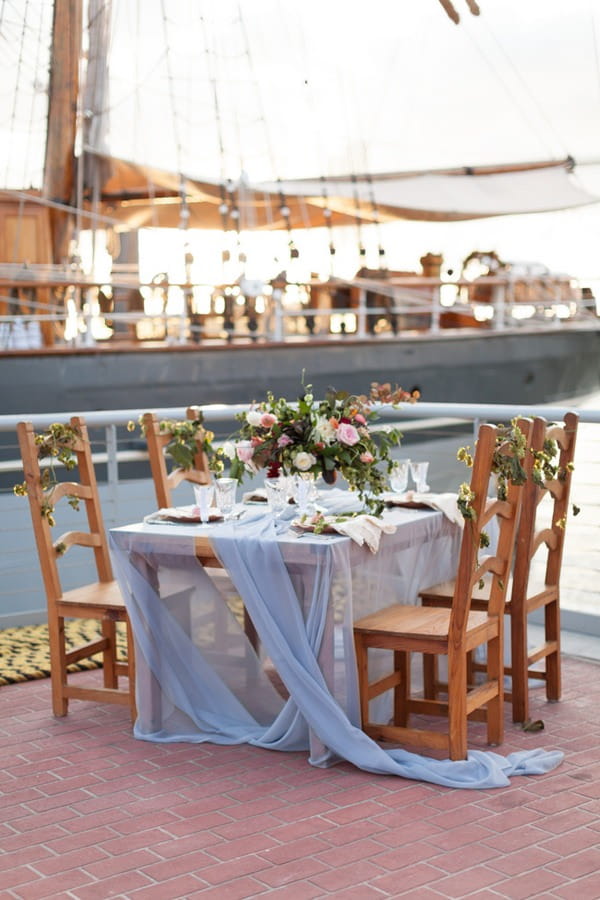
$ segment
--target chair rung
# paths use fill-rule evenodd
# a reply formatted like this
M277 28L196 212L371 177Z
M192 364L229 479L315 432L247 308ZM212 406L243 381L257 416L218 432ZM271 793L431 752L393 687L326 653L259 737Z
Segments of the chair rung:
M106 638L99 638L88 642L73 649L66 652L65 656L67 664L75 663L82 659L88 658L98 653L106 650L109 646L109 640Z
M558 641L549 641L534 650L528 654L528 665L531 665L538 661L558 652Z
M498 696L499 688L498 680L494 679L469 690L466 699L466 704L467 714L471 713L476 709L482 706L490 700Z
M369 723L362 727L366 734L376 740L380 740L401 743L413 744L432 749L448 750L448 734L441 732L433 732L397 726L382 725Z
M448 702L430 699L411 698L408 702L408 709L410 713L421 715L435 715L448 717Z
M76 699L97 702L113 703L130 707L131 699L129 691L111 688L95 687L81 687L68 684L63 689L63 696L72 699Z
M401 684L401 680L400 673L396 672L392 672L387 675L373 682L368 685L368 696L369 700L373 699L386 691L391 689Z

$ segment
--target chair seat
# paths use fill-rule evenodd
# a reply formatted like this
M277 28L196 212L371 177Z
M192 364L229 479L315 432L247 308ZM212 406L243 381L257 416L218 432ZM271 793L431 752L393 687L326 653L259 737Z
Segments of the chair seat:
M528 585L527 610L530 612L545 605L556 593L556 588L545 585L543 572L533 574ZM419 596L422 603L428 607L437 606L447 608L451 606L455 583L452 579L422 591ZM490 578L486 575L483 587L475 586L472 592L472 609L486 611L490 587ZM512 602L509 598L505 604L505 613L510 616L512 609ZM512 594L512 576L508 581L507 592L510 598Z
M449 634L451 610L443 608L401 605L394 605L362 618L354 623L354 630L365 635L381 636L386 635L403 639L419 639L446 642ZM471 611L468 616L467 634L472 634L480 630L497 627L497 619L482 611Z
M113 612L118 618L126 619L126 607L117 583L114 579L113 581L91 583L65 592L57 602L62 609L68 615L67 607L78 608L82 606L89 607L89 616L94 618L94 609L100 615L104 612Z
M427 606L438 605L436 606L450 607L452 602L455 586L454 580L448 580L421 591L419 595L422 603ZM490 582L491 576L488 575L483 578L484 582L483 586L475 585L471 594L471 598L474 608L481 610L486 608L490 590Z

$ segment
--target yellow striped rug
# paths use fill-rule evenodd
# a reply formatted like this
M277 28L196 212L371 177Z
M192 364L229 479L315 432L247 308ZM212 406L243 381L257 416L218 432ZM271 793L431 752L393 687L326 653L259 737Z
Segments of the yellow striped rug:
M31 680L50 677L50 662L47 624L39 625L25 626L0 630L0 686ZM99 632L99 623L92 619L82 619L65 621L65 629L67 648L77 646L95 638ZM89 660L83 660L70 666L68 671L73 672L101 667L101 656L97 655ZM124 629L118 622L118 649L119 657L126 658L126 639Z

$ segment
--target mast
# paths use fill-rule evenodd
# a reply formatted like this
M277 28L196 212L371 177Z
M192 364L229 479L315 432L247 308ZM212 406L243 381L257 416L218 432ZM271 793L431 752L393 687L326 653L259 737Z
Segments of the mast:
M62 204L75 205L75 143L77 135L77 116L82 35L82 0L55 0L54 7L50 65L48 117L43 193L45 198ZM68 258L69 244L73 227L72 218L68 213L55 209L49 209L53 262L60 263Z

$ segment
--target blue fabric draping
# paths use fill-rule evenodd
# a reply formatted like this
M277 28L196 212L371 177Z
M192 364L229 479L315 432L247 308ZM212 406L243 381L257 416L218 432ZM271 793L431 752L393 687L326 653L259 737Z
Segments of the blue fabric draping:
M240 523L227 523L211 531L211 542L254 622L262 643L291 697L284 703L272 687L259 665L250 674L258 688L252 695L261 698L258 708L240 701L213 659L207 662L200 648L188 639L187 623L179 624L172 611L183 600L185 608L195 610L200 598L210 595L210 577L196 564L192 539L182 539L176 558L172 559L174 541L165 539L162 554L156 550L158 540L117 530L110 535L116 575L123 590L136 638L136 647L160 693L161 719L173 715L167 730L148 721L136 723L135 736L149 740L209 740L216 743L248 743L270 749L295 750L308 748L310 731L318 736L320 749L309 758L314 765L328 765L341 758L366 771L426 781L450 787L469 788L492 788L508 785L510 776L542 774L555 768L563 758L561 751L527 750L503 756L498 753L472 750L465 761L436 760L401 749L383 749L356 726L356 711L343 706L333 694L320 660L323 638L327 631L334 574L343 569L348 540L316 542L309 594L301 605L277 539L277 528L271 516L260 515ZM167 588L161 582L161 571L176 572L182 581Z

